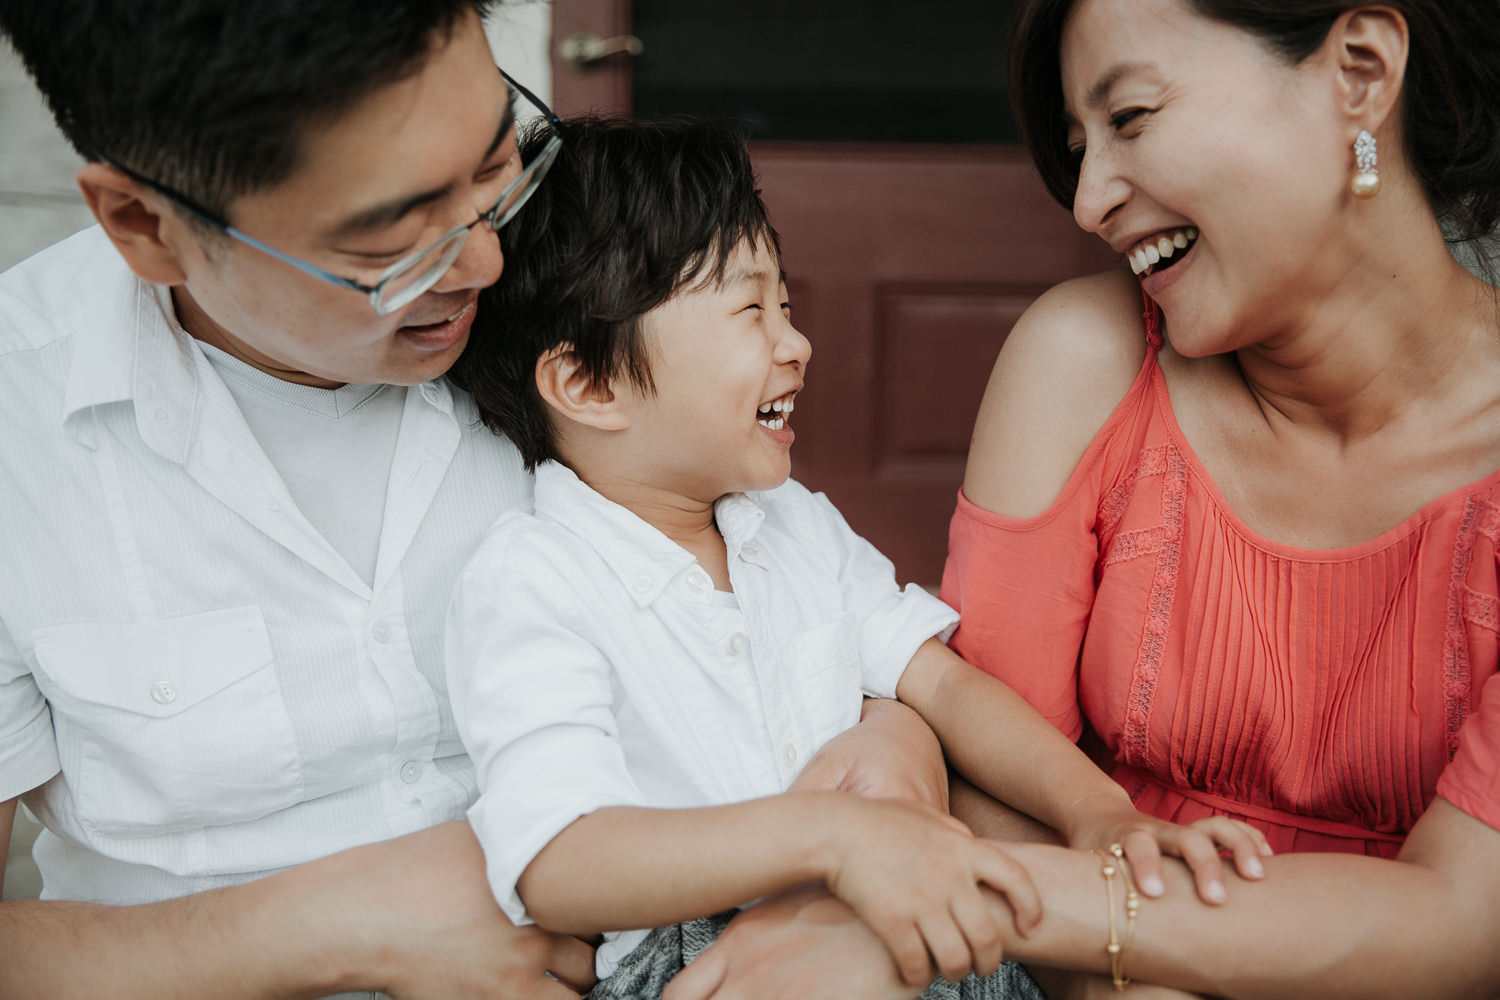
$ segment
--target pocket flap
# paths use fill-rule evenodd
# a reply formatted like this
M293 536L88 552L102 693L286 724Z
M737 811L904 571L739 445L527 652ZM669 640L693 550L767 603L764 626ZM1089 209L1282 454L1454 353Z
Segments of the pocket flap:
M245 606L178 617L134 622L69 624L38 630L34 635L34 649L48 698L94 704L154 717L170 717L198 703L273 662L268 634L259 606Z

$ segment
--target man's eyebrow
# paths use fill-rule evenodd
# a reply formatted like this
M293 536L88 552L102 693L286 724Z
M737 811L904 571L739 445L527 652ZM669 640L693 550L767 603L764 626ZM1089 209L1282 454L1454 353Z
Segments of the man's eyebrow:
M412 211L447 197L452 193L453 185L449 185L391 199L359 211L331 229L327 238L332 242L380 229L395 223ZM512 91L494 137L485 152L482 160L487 160L504 141L514 125L514 95Z
M1083 100L1083 107L1090 109L1096 108L1104 103L1115 86L1127 75L1150 67L1151 63L1137 61L1118 63L1111 67L1086 93ZM1075 124L1075 119L1071 114L1065 113L1064 118L1068 124Z

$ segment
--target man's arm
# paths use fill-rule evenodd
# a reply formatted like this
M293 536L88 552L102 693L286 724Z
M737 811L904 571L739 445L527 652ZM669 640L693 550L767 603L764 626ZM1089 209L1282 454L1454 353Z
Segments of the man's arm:
M0 996L164 1000L210 996L239 1000L297 1000L357 989L381 990L400 1000L539 997L557 1000L577 994L544 973L581 988L592 982L592 948L574 939L511 925L498 910L486 886L480 849L466 823L459 821L408 836L347 851L256 882L148 905L119 908L85 903L19 901L0 904Z

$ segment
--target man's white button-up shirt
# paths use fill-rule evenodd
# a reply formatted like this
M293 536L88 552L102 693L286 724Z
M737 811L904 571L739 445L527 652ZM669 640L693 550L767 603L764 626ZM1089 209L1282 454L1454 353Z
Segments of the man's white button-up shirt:
M48 897L127 903L164 898L233 882L463 815L475 792L473 774L453 723L442 662L442 618L456 575L493 520L504 510L530 507L530 482L512 445L478 426L472 402L440 380L408 389L391 470L373 585L367 583L308 522L251 434L225 385L172 315L168 295L136 279L96 228L63 242L0 276L0 695L0 801L19 795L49 828L35 847Z
M852 531L827 499L791 481L771 492L727 496L717 503L714 516L726 543L734 596L721 594L692 555L629 511L594 492L565 467L548 462L536 471L535 515L516 512L502 516L461 576L448 621L448 666L458 725L477 767L481 795L469 815L485 851L488 876L502 908L518 923L529 919L514 886L527 865L557 833L580 816L606 806L691 807L730 803L784 791L823 742L859 721L863 694L888 697L920 643L956 624L956 613L918 587L899 588L890 561ZM644 934L633 932L608 939L598 952L597 972L607 976Z

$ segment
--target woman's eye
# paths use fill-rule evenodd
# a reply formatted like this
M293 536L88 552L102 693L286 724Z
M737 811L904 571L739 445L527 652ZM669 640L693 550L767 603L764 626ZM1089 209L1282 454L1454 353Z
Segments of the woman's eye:
M1110 120L1111 126L1117 130L1124 128L1145 114L1148 109L1138 108L1131 108L1112 114Z

